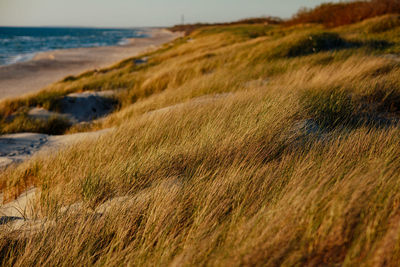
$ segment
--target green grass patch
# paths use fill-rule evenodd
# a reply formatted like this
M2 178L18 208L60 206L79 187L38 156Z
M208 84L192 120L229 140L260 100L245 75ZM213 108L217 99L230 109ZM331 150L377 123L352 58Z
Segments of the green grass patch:
M346 48L352 46L348 42L341 38L339 34L330 32L323 32L317 33L307 34L300 37L289 42L278 46L275 50L275 56L280 57L292 57L303 56L324 51L331 51Z
M356 109L348 92L343 91L337 88L323 90L319 89L309 89L301 92L300 101L301 105L306 116L314 119L320 126L332 129L340 125L348 124L353 121L353 116Z

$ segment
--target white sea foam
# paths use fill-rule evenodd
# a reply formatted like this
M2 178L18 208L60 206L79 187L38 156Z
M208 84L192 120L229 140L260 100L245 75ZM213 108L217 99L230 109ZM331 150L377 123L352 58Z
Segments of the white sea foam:
M31 41L37 39L35 37L29 36L19 36L16 38L22 41Z
M33 59L36 54L37 53L27 53L29 54L24 54L18 55L14 57L11 58L7 64L12 64L20 62L28 61L32 59Z
M130 40L128 39L124 39L120 41L119 40L118 45L122 45L120 46L125 45L126 45L130 44Z

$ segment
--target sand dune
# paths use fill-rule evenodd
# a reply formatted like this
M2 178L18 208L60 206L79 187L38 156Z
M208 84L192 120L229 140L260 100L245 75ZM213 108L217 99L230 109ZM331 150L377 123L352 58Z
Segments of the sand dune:
M0 168L3 168L13 163L19 163L28 159L39 152L46 153L56 150L63 146L69 145L90 138L96 138L110 131L110 129L106 129L101 131L55 136L35 133L25 133L11 134L0 136ZM197 107L231 95L230 94L222 94L210 95L196 98L189 101L151 111L142 116L149 116L169 111L173 109L184 107ZM48 111L39 109L40 110L34 110L36 117L47 115ZM82 113L80 109L76 108L74 113L69 116L78 117ZM88 92L81 94L77 94L80 96L92 95ZM88 106L87 103L82 106Z

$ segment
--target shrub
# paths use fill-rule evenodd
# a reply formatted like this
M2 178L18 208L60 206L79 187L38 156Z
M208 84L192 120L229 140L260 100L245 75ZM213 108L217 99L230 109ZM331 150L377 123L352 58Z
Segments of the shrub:
M325 90L309 89L302 92L300 98L300 102L306 116L313 118L320 126L328 128L334 128L334 127L352 122L352 116L355 112L356 109L352 102L351 98L348 93L337 88L332 88Z
M350 45L344 40L336 33L324 32L308 35L304 36L288 44L278 46L275 54L280 57L293 57L306 55L323 51L335 50L344 48Z
M67 82L76 81L78 78L76 76L70 75L66 77L61 81L63 82Z
M54 116L56 117L52 117L47 121L46 121L40 126L39 130L40 132L49 134L58 135L65 133L66 130L72 125L70 121L67 119L60 116Z
M365 110L370 112L391 113L396 113L400 111L400 94L398 85L395 84L395 82L390 82L384 81L374 85L369 88L371 89L367 91L354 96L356 102Z
M25 114L18 114L12 121L8 123L2 123L0 129L0 133L4 134L7 133L32 132L57 135L62 134L70 127L71 127L71 123L68 119L61 116L55 116L51 117L47 120L39 119L32 118Z
M48 110L54 111L58 111L60 107L60 99L64 96L71 92L69 90L63 91L51 90L53 91L47 90L43 90L34 95L8 100L2 101L0 104L0 114L6 117L18 111L22 108L33 107L42 107Z

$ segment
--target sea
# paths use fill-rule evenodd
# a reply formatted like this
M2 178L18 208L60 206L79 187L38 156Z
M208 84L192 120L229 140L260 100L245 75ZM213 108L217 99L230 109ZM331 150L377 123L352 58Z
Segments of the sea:
M73 28L59 27L0 27L0 65L7 65L30 60L39 52L51 51L52 50L89 47L109 46L122 45L127 44L129 38L142 38L147 37L145 29L111 28L83 28L77 27Z

